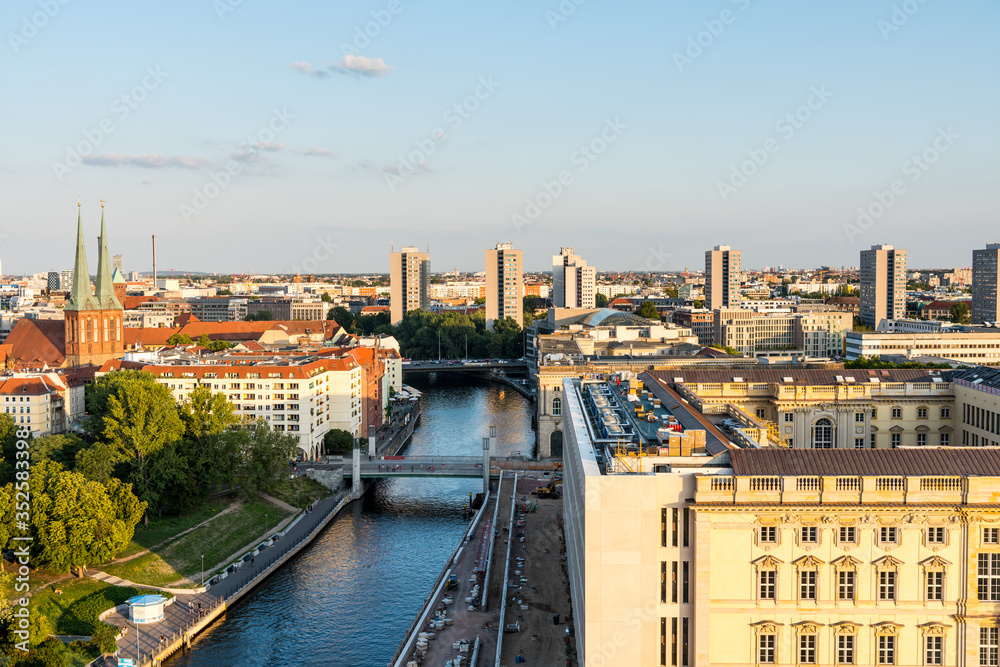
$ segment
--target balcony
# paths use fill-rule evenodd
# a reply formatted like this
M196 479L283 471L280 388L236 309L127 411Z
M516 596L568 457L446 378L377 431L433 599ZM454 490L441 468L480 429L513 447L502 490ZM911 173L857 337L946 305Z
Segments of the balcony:
M991 502L989 478L968 478L953 476L921 477L886 476L732 476L702 475L697 478L696 503L765 504L889 504L922 503L962 504L968 502Z

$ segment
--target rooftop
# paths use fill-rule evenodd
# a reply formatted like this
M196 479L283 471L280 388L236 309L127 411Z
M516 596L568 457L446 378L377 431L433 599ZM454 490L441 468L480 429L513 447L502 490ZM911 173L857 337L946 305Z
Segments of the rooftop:
M816 449L804 450L769 448L761 449L733 449L730 453L734 474L740 476L1000 476L1000 448L919 447L894 449Z

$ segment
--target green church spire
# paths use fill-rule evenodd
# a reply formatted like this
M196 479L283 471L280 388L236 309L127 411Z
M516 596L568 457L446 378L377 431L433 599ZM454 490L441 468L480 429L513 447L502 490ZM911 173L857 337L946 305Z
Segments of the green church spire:
M78 202L78 219L77 244L74 268L74 274L69 298L64 310L77 311L94 310L98 308L97 302L91 294L90 277L85 248L80 207Z
M99 303L99 308L103 310L123 309L122 305L115 296L113 285L113 277L107 245L104 215L104 203L102 199L101 203L102 215L97 275L96 292L96 297Z

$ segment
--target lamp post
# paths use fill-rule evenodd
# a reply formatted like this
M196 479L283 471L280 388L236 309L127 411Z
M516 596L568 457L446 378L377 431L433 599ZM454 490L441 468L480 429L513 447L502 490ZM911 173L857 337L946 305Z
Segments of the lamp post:
M201 555L200 557L201 557L202 580L201 584L203 588L204 586L204 561L205 555Z
M264 536L266 540L268 529L268 515L269 514L265 513L265 532Z
M465 361L468 362L468 336L469 335L465 334Z
M139 636L140 626L138 621L134 621L136 625L136 650L137 648L136 665L137 665L141 662L140 657Z

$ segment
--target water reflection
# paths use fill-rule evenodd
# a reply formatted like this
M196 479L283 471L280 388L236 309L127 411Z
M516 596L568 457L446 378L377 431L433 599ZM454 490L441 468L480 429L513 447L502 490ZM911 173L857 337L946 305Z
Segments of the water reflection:
M191 652L168 660L167 667L208 667L307 666L382 667L388 662L444 563L457 544L468 519L464 507L471 493L481 491L481 481L471 479L437 480L401 479L381 481L361 501L348 507L316 541L197 639ZM516 392L485 381L433 375L406 380L425 393L423 418L407 453L480 456L482 439L491 423L497 425L498 453L531 452L533 440L528 402Z

